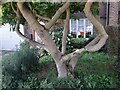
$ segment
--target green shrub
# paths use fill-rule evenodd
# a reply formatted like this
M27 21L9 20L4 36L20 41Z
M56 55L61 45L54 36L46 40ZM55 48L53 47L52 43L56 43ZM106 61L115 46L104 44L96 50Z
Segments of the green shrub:
M87 43L91 42L96 36L97 35L90 35Z
M107 75L103 74L105 75L92 74L88 75L85 75L84 78L84 84L83 82L84 88L117 88L118 87L117 83L117 79L114 77Z
M46 55L48 56L44 56L39 59L39 70L43 70L47 67L45 66L51 63L53 63L54 60L53 59L50 55Z
M31 72L36 70L38 65L38 59L35 51L33 50L35 49L30 48L30 45L26 42L24 43L22 43L20 49L17 50L14 54L6 56L7 57L3 57L3 73L4 71L4 70L10 74L17 76L17 77L22 75L23 73L23 75Z
M69 78L65 79L67 78L63 78L61 79L57 79L53 81L53 87L56 88L75 88L80 89L82 87L81 82L79 79L71 79Z
M75 69L75 74L76 78L79 78L82 82L84 86L82 87L87 88L117 88L119 86L118 83L117 77L114 65L115 61L116 63L116 58L112 56L108 56L107 54L95 52L96 53L87 53L79 60Z
M22 80L17 80L12 77L14 76L4 76L3 79L2 88L4 89L8 89L6 88L11 89L15 89L13 88L20 89L24 89L22 88L31 89L36 88L36 89L40 88L40 80L36 74L32 73L30 74L28 74L26 79L24 80L20 79ZM5 82L5 80L6 80L6 81Z
M39 59L39 64L48 63L53 62L53 58L49 55L45 56L44 56Z
M48 73L46 77L47 79L51 81L52 80L57 78L57 71L56 67L51 67L50 69L49 67ZM52 76L52 77L51 78L51 76Z
M75 88L79 89L82 88L83 85L81 85L81 81L78 79L64 78L60 79L60 78L56 79L55 79L51 81L50 81L47 79L45 79L45 80L41 82L41 88Z
M62 47L62 42L63 30L59 31L61 32L54 32L50 35L52 35L52 38L59 49L60 51ZM73 46L71 46L71 42L70 42L72 38L72 36L68 35L67 36L67 41L66 39L67 44L66 51L67 49L66 53L69 53L73 51Z
M35 89L33 88L37 89L40 88L40 80L36 74L32 73L28 75L27 74L27 79L24 81L18 81L18 88L22 88Z
M48 74L46 75L46 79L44 80L42 80L41 84L41 88L78 88L76 89L83 88L117 88L119 87L118 83L119 83L117 79L115 71L114 66L113 66L116 60L116 58L112 56L108 56L107 54L103 53L95 52L97 53L87 53L80 59L82 60L79 60L75 69L75 78L73 79L69 78L65 79L66 78L61 79L57 79L57 71L55 67L53 67L49 69L48 70ZM49 61L49 56L44 56L45 60L43 61L47 61L44 63L51 63L51 58ZM47 59L48 57L48 60L45 59Z
M87 41L85 38L72 38L70 42L71 42L71 45L75 48L82 48L86 45Z
M19 49L13 54L8 55L3 57L2 62L2 67L3 71L2 69L3 74L2 72L3 76L3 87L16 87L18 86L17 82L18 84L17 80L26 80L27 76L27 74L31 73L36 71L38 67L38 58L36 54L36 50L35 50L32 48L30 46L27 42L25 42L21 44L20 49ZM9 83L8 81L9 79Z
M112 56L110 56L104 53L100 53L97 52L93 53L86 53L78 62L76 66L76 70L78 70L78 72L91 73L95 72L93 73L98 73L101 74L99 73L103 74L103 73L107 74L105 73L114 74L114 66L113 66L116 61L116 58Z

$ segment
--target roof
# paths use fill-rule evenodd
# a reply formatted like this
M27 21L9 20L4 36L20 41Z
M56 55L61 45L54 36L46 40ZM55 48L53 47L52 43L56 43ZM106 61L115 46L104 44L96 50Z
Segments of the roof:
M79 11L79 12L73 14L73 18L78 19L82 18L86 18L86 17L84 13Z

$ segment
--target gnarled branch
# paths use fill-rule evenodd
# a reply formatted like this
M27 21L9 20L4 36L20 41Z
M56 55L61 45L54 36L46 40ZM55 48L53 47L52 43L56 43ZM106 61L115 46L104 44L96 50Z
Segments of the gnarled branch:
M86 52L86 49L84 48L80 48L82 49L78 49L72 53L65 55L61 57L61 61L63 61L63 62L68 60L72 60L70 59L72 58L79 55L84 54L82 53Z
M20 22L18 19L16 25L15 29L16 33L23 39L26 41L31 42L29 43L35 46L38 46L44 49L45 49L45 46L42 44L38 42L32 40L28 38L20 32L19 28Z
M70 15L70 9L69 7L66 11L67 15L66 13L66 20L65 21L63 34L62 39L62 54L64 55L66 51L66 46L67 42L65 41L67 41L67 37L69 29L69 25Z
M37 14L36 13L36 17L38 17L38 20L50 21L51 19L47 17L41 16ZM57 19L56 24L64 23L62 22L65 21L61 19Z
M38 14L36 14L36 18L37 17L41 20L51 21L50 20L50 18L42 16L41 16Z
M16 15L18 16L17 13L17 9L16 11L13 5L13 2L11 2L11 6Z
M16 11L14 7L12 4L12 3L11 1L11 6L14 12L15 12L17 16L17 20L15 30L18 35L23 39L31 43L32 45L37 46L38 46L45 49L45 46L42 44L38 42L32 40L28 38L20 32L19 27L20 27L20 23L21 15L19 10L18 7Z
M34 26L32 27L37 33L39 35L43 34L42 30L44 30L43 26L38 22L33 14L28 8L25 4L24 2L17 2L17 5L23 16L29 24L30 25ZM37 28L39 25L39 29Z
M107 33L106 33L104 28L102 24L95 18L91 11L91 9L92 3L96 0L88 0L86 4L85 5L84 12L86 16L96 28L98 30L96 30L99 34L96 38L85 47L87 50L88 51L92 52L97 51L102 48L104 44L105 44L108 37Z
M60 16L70 5L69 1L68 3L67 1L62 7L58 9L58 10L52 18L45 26L45 27L47 30L51 28L55 23Z
M79 55L83 55L84 53L84 52L88 51L93 52L94 51L98 51L100 48L101 50L101 48L105 43L108 37L107 33L106 33L104 28L100 22L94 17L91 11L91 7L92 3L96 0L88 0L86 4L85 5L84 11L87 17L92 23L96 28L98 32L99 33L97 37L87 45L86 44L85 48L79 49L74 52L64 56L62 56L61 60L63 61L70 60L71 59L72 61L72 58Z
M16 25L15 29L16 33L23 39L26 41L31 42L29 43L35 46L38 46L45 49L45 46L42 44L38 42L32 40L28 38L20 32L19 27L20 25L20 21L18 19Z

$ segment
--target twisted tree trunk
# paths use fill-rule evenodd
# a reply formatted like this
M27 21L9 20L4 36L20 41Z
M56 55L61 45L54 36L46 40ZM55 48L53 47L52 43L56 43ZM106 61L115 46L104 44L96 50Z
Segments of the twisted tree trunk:
M79 58L84 55L85 51L90 52L98 51L105 43L108 37L107 33L105 32L104 28L100 23L93 15L91 12L91 7L92 3L96 0L88 0L85 6L85 7L84 11L87 17L93 24L96 28L99 34L94 40L87 45L86 44L85 48L78 49L70 54L64 55L66 50L66 40L68 31L70 14L69 8L71 3L67 2L60 8L58 10L52 18L52 19L48 20L50 21L44 25L41 25L36 19L32 13L28 8L23 2L18 2L17 5L19 9L23 16L29 24L37 33L43 42L45 44L38 43L40 42L32 41L28 39L18 31L19 28L16 28L19 35L20 36L24 39L29 41L33 44L37 44L36 45L41 47L45 49L53 58L55 62L57 69L58 73L58 77L60 78L67 77L68 73L68 68L70 67L66 67L66 66L65 62L69 60L70 61L69 64L72 68L73 71L75 66L76 66L78 59ZM57 47L54 42L50 36L48 32L50 28L54 25L59 18L60 16L65 10L67 13L65 24L63 37L62 44L62 53L60 51ZM18 25L15 26L18 27ZM63 55L61 54L63 53Z

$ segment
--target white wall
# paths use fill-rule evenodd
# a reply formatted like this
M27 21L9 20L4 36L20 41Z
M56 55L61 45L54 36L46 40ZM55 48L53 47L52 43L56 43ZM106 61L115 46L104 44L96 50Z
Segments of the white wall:
M6 24L0 27L0 50L16 50L17 48L18 46L19 48L20 43L24 40L22 39L17 35L15 31L10 31L10 25L8 24ZM24 26L20 25L20 30L23 34L23 27Z

